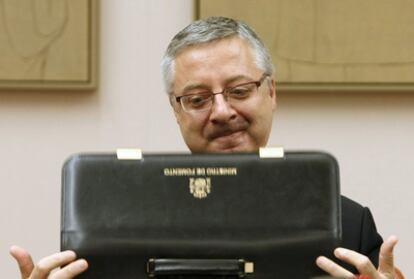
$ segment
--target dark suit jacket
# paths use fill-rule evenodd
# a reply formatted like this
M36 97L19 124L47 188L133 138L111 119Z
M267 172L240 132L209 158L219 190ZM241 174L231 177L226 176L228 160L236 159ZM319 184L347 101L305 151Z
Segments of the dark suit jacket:
M341 201L342 203L342 247L353 250L368 256L375 266L378 266L379 249L383 241L381 236L377 232L373 217L370 211L367 207L364 207L346 197L342 197ZM355 268L347 264L341 263L342 266L355 273L356 273Z

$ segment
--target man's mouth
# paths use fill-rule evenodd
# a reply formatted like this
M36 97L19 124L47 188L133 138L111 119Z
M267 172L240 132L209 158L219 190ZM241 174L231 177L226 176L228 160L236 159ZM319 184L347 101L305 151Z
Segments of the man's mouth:
M237 130L235 131L228 131L223 133L219 133L214 136L216 137L213 137L213 140L221 142L230 141L234 140L235 139L241 135L244 131L245 130Z
M210 138L211 142L213 145L216 152L232 152L232 150L236 150L237 149L241 146L243 146L246 138L245 137L246 130L244 129L240 129L234 130L236 129L232 130L222 131L219 133L214 133L214 137Z
M212 150L219 152L236 150L242 146L244 146L248 137L246 137L247 130L249 127L249 123L246 121L236 121L228 125L211 125L207 131L206 137L210 143Z
M215 126L209 128L213 128L209 130L207 134L207 138L212 141L214 140L221 139L230 139L236 137L246 131L248 127L249 126L247 122L243 122L239 121L240 122L234 123L231 125Z
M237 127L229 128L231 127L227 127L223 128L217 128L210 132L208 136L209 140L224 140L233 138L241 134L245 129L244 127Z

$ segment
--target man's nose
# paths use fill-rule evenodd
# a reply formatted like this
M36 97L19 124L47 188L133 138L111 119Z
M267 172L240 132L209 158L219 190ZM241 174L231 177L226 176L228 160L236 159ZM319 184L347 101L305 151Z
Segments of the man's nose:
M214 96L210 117L210 121L214 123L224 123L235 118L236 116L236 112L234 109L228 102L223 94L218 94Z

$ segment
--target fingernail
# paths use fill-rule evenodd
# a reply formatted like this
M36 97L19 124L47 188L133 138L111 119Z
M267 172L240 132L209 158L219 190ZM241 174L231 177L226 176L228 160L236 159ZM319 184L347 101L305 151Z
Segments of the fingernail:
M327 264L326 263L327 261L325 257L321 256L319 256L316 260L316 262L318 266L321 265Z
M390 241L394 242L398 242L398 240L397 236L393 235L392 235L387 239Z
M340 257L345 257L347 255L347 251L345 249L341 248L336 248L334 252L335 256Z
M12 245L9 249L11 251L23 250L22 249L22 248L16 245Z
M67 251L63 251L62 253L65 257L76 258L76 256L75 252L70 250L65 250Z
M88 266L88 264L86 260L82 259L81 259L77 261L76 264L76 268L79 270L83 270L87 268Z

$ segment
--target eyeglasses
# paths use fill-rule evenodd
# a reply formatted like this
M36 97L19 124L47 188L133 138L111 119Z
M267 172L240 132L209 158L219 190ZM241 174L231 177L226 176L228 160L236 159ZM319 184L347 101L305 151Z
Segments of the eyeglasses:
M269 75L264 73L260 79L261 80L244 83L231 87L226 88L221 92L216 93L210 92L200 92L200 93L184 95L175 97L176 102L180 103L184 111L189 112L200 112L209 110L212 108L214 101L214 96L216 95L223 94L224 98L228 103L235 104L240 103L247 100L253 96L257 94L259 88L263 82Z

